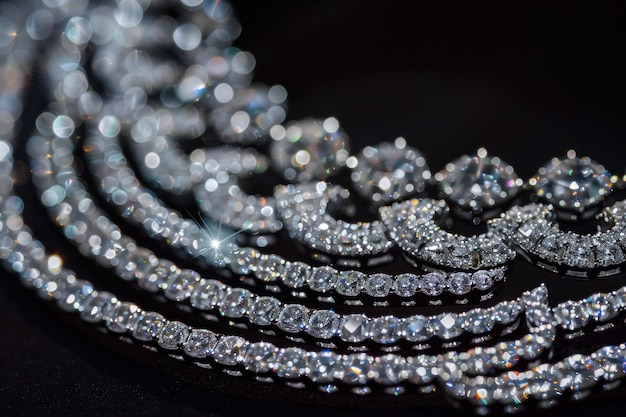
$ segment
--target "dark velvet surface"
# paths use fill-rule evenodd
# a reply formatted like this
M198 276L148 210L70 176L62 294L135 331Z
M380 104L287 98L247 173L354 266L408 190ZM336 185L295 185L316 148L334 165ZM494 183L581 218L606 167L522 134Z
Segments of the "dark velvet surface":
M554 156L563 157L570 148L601 163L613 174L624 175L626 163L623 147L626 131L623 51L626 13L621 2L529 2L509 4L426 2L318 1L312 2L240 1L233 3L243 29L236 46L253 53L257 60L255 81L284 85L289 93L288 118L336 116L349 135L353 150L400 136L422 151L433 172L457 157L482 147L514 166L521 178L527 178ZM120 341L58 310L22 286L12 274L2 272L0 287L0 415L188 416L293 415L397 416L418 413L431 416L461 414L438 395L419 397L371 397L333 396L260 383L211 372ZM551 303L617 288L625 283L624 274L598 281L574 280L551 274L518 259L493 302L513 298L542 282L549 287ZM64 254L71 269L148 308L170 311L164 305L106 278L108 273L79 258L37 206L28 183L17 188L27 202L25 215L39 237L53 251ZM620 412L625 405L623 388L575 402L568 401L547 412L532 410L532 415L565 416ZM612 331L606 338L585 338L576 343L624 342L624 328ZM42 103L30 101L31 115ZM26 118L24 138L32 121Z

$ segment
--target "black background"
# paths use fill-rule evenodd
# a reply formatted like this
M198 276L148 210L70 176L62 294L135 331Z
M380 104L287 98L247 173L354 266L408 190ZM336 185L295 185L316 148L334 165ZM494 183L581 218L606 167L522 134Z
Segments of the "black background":
M278 1L236 1L234 7L244 30L235 45L254 54L257 60L255 80L268 84L283 84L289 93L288 118L336 116L350 137L353 149L402 136L423 152L433 172L463 153L473 153L480 146L511 164L522 178L527 178L554 156L563 156L569 148L600 162L613 174L624 175L626 163L624 148L626 104L623 57L626 12L621 2L524 2L503 3L461 2L339 1L292 2ZM11 274L3 274L0 284L0 415L153 415L226 416L252 413L282 415L402 415L417 412L427 415L451 415L454 411L435 395L418 401L407 398L353 398L335 397L246 382L183 364L120 342L60 312L28 291ZM553 302L623 286L623 274L601 282L575 281L546 273L523 263L514 270L498 299L514 298L521 290L546 281ZM622 389L546 412L550 415L585 415L596 412L618 412L624 408ZM72 251L52 237L57 231L32 207L30 216L38 220L36 231L58 252ZM102 273L77 261L70 266L88 278Z

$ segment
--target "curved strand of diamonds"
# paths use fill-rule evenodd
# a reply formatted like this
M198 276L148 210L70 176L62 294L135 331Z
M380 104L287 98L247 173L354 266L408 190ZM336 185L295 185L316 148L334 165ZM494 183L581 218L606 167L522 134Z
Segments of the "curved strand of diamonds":
M324 263L331 263L329 256L339 257L338 264L346 264L350 266L360 267L362 263L359 258L367 257L367 265L371 266L391 261L390 250L393 246L393 242L387 238L383 225L380 221L350 223L336 218L328 213L328 205L333 196L341 196L344 189L339 185L332 186L325 181L304 183L276 187L275 194L278 214L291 238L305 245L315 252L314 257Z
M113 269L118 276L127 280L138 279L139 286L152 292L162 291L167 298L176 302L188 302L194 307L203 311L214 310L221 316L231 319L244 319L253 325L262 327L275 326L284 332L295 335L306 334L316 339L354 344L370 340L387 346L402 342L401 338L424 345L435 337L447 342L467 333L473 336L492 337L498 327L502 327L501 334L511 333L522 310L517 302L503 302L490 309L476 308L464 313L444 313L430 317L419 315L401 318L390 315L371 317L361 314L342 315L330 310L314 310L299 304L287 304L274 297L257 295L243 288L230 287L213 278L204 278L195 270L178 268L171 260L157 258L151 251L138 245L121 231L96 205L72 167L72 144L69 138L32 136L27 145L31 158L32 180L39 192L40 199L54 221L63 228L64 235L75 244L83 255L96 259L99 264ZM45 122L38 120L39 133L46 130ZM88 140L86 147L92 151L94 142ZM109 188L114 189L113 181L109 177ZM94 133L87 133L90 139Z
M581 234L569 231L563 231L555 221L554 209L551 204L532 203L525 206L514 206L498 218L490 220L490 227L506 241L518 248L530 262L534 262L541 267L553 272L580 278L606 277L621 273L626 258L624 254L626 229L624 223L626 216L626 201L619 201L604 209L600 214L607 225L611 224L610 229L592 234Z
M228 266L235 274L252 275L265 286L280 283L288 289L299 290L305 288L319 294L318 301L334 301L332 297L345 297L349 302L381 303L393 301L389 294L397 296L399 303L412 304L415 296L424 295L429 303L440 305L442 296L451 295L461 302L470 294L476 292L481 297L488 298L496 285L504 283L506 268L498 268L469 272L455 272L435 271L422 275L407 273L395 276L381 273L369 274L355 270L338 270L330 266L313 267L300 261L288 261L275 254L263 254L257 249L236 246L216 233L212 236L202 229L189 227L192 221L185 218L153 196L149 189L143 187L128 165L115 137L105 137L100 133L87 136L85 154L88 165L100 185L98 189L107 200L129 221L144 227L151 236L158 236L174 247L187 243L187 248L192 247L191 255L209 257L209 262L214 261L216 256L226 257L226 250L233 250L230 262L217 258L218 266ZM221 245L215 249L209 239L216 239ZM178 236L184 236L191 240L184 241ZM302 291L292 291L299 295Z
M519 372L506 373L503 385L497 378L480 376L494 366L507 369L525 355L529 358L535 358L541 344L550 345L553 337L551 315L544 309L547 293L544 287L524 294L524 304L533 311L530 320L535 320L536 332L527 350L505 344L493 349L474 348L464 353L449 353L435 356L423 355L405 358L392 354L376 357L361 353L341 355L328 351L315 352L289 347L280 348L268 342L252 343L241 337L217 334L207 329L193 328L178 321L168 321L160 313L142 310L134 304L120 301L110 293L97 291L88 281L77 279L75 274L63 266L60 257L46 255L42 243L35 240L20 215L23 202L6 192L2 204L2 220L0 232L3 244L2 258L5 264L22 278L22 283L36 290L42 297L56 301L57 305L66 311L79 313L81 318L89 323L104 324L109 331L115 334L128 334L141 343L157 343L163 350L178 351L195 360L211 360L211 364L229 369L234 366L256 374L275 373L276 377L296 381L304 377L323 384L324 391L335 391L339 387L331 385L338 380L352 386L362 395L371 391L367 384L371 382L385 386L392 385L386 392L396 395L407 389L398 383L427 384L440 379L456 399L479 398L481 407L502 401L498 388L514 389L513 395L505 397L513 403L519 401L517 394L523 394L511 381L518 381ZM602 360L597 362L603 375L606 368L608 381L621 377L624 346L606 347L588 357L578 354L556 364L546 364L533 367L538 377L531 379L543 399L561 393L554 385L542 386L562 371L569 371L574 378L571 384L561 383L559 387L572 388L576 391L589 387L598 381L597 373L583 372L599 354ZM351 370L356 366L369 371L355 373ZM492 359L482 362L491 356L502 358L504 362ZM490 381L492 389L486 389ZM17 254L21 261L15 262ZM392 368L400 373L390 372Z
M516 252L502 242L499 237L489 231L485 233L469 237L451 233L442 229L436 222L436 218L445 214L449 209L443 200L437 200L425 198L416 198L398 202L379 208L381 218L386 227L386 231L392 240L409 256L419 261L437 265L442 265L453 269L470 270L499 267L509 263L515 258Z
M550 315L545 315L545 310L535 308L547 294L545 288L524 294L525 304L538 313L537 333L529 335L528 349L505 343L492 348L475 348L466 352L404 357L393 354L371 356L363 353L339 354L329 350L311 351L295 347L279 347L269 342L251 342L240 336L219 334L205 328L195 328L175 320L168 320L159 313L140 309L137 305L119 300L111 293L96 290L88 281L77 278L73 272L64 267L59 256L46 254L42 244L33 238L32 233L20 218L21 200L6 193L1 205L2 219L0 233L3 245L0 254L4 265L19 275L23 284L36 290L42 298L55 301L64 311L77 314L86 322L104 326L113 334L128 335L143 345L154 345L171 354L180 355L234 375L241 375L245 372L260 376L260 381L273 381L268 375L285 380L290 386L301 387L303 378L313 382L325 392L336 392L344 384L360 395L366 394L381 386L386 393L397 395L407 392L407 384L420 386L441 385L446 394L459 401L469 401L480 415L496 405L504 405L509 412L520 411L519 404L529 398L547 401L546 405L554 405L553 399L567 392L582 395L596 384L607 383L605 390L617 386L611 383L625 376L626 345L608 345L588 355L575 354L555 363L543 363L521 371L505 371L522 359L536 358L541 345L550 345L553 335ZM493 366L505 370L501 376L486 375ZM15 263L14 258L18 253L22 262Z

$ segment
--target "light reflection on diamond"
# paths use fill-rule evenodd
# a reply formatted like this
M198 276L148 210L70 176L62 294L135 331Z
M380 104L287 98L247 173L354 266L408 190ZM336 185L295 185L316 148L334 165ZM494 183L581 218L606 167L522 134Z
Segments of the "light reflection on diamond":
M576 157L574 151L569 151L567 159L552 158L549 163L539 169L531 183L534 187L538 196L560 208L572 210L583 210L602 202L612 190L613 184L609 172L600 164L588 157Z
M464 155L446 166L446 169L438 173L436 177L444 198L449 202L465 208L476 209L490 208L501 204L513 198L519 191L522 181L517 175L512 167L496 156L488 156L485 148L480 148L474 156Z

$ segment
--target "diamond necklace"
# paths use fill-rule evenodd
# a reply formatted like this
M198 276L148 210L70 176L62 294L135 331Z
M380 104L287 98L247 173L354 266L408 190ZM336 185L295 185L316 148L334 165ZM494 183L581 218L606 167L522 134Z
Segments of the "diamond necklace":
M529 394L533 399L549 403L553 398L567 391L582 392L591 385L607 383L607 387L622 375L620 366L624 356L624 345L608 346L587 354L577 354L540 365L525 365L525 361L540 358L552 345L557 329L577 332L590 326L602 331L616 324L610 320L621 317L624 306L624 289L608 293L597 293L582 301L567 301L552 309L547 306L547 295L543 287L526 293L517 302L524 307L529 334L517 340L473 348L464 352L449 351L431 355L408 356L392 353L339 353L332 350L322 351L289 346L294 342L275 342L254 342L236 334L230 335L165 319L162 314L142 310L134 304L120 301L110 293L99 291L64 267L59 256L46 254L42 244L36 240L21 215L22 205L20 198L12 194L12 129L3 129L7 135L2 144L3 177L2 208L2 258L6 266L43 297L55 300L62 309L79 313L85 321L102 324L111 332L131 335L137 341L156 344L162 349L180 352L194 359L207 360L211 366L239 374L272 375L295 386L308 379L328 392L346 388L360 394L382 390L394 394L415 392L406 386L417 385L422 392L431 384L442 386L452 398L472 403L481 411L485 405L504 406L513 411L519 398ZM64 61L63 65L50 64L50 82L63 98L38 118L38 136L48 135L54 151L50 153L51 164L58 170L41 195L44 206L82 211L83 221L71 223L64 233L70 239L83 235L88 238L82 247L103 264L111 261L118 262L120 275L129 279L140 279L133 264L134 258L120 260L113 238L121 232L100 216L90 217L95 211L70 170L72 158L70 139L81 122L72 117L78 114L87 119L100 114L97 94L89 88L86 75L77 67ZM79 12L70 9L57 26L66 30L56 52L82 52L87 44L104 35L93 30L105 15L89 9ZM114 15L116 23L125 28L133 28L149 19L147 9L143 20L137 2L117 4ZM456 320L451 313L427 319L446 339L447 331L457 332ZM194 35L193 27L182 25L174 31L174 40L184 46ZM380 333L374 337L384 340L394 339L392 319L372 327ZM487 310L478 308L472 312L477 316L471 321L466 314L463 322L484 326L491 320L483 316ZM4 67L7 75L14 66L28 65L20 56L5 54L10 65ZM116 123L114 118L101 118L99 128L101 133ZM498 372L519 366L529 371L502 372L498 378L490 376L495 364ZM45 138L41 137L31 142L30 153L36 154ZM7 89L3 93L10 104L20 93ZM71 205L59 205L65 196L80 197ZM175 291L185 285L160 286L154 282L160 290ZM35 171L33 178L41 186L47 177ZM132 249L131 241L125 241L128 256L140 254ZM160 258L158 271L167 271L169 264ZM17 119L20 111L17 105L7 114ZM323 332L325 322L317 316L319 326L315 332ZM179 233L177 238L189 245L188 236ZM31 28L29 36L35 39L40 35ZM247 259L240 267L249 268L251 264ZM292 324L295 314L284 323ZM198 225L188 223L190 231ZM559 380L556 386L545 383ZM190 84L188 76L181 85ZM190 6L183 1L183 11ZM421 326L417 319L411 326ZM323 339L323 333L312 333ZM222 313L227 305L220 304ZM323 320L336 318L330 315Z

